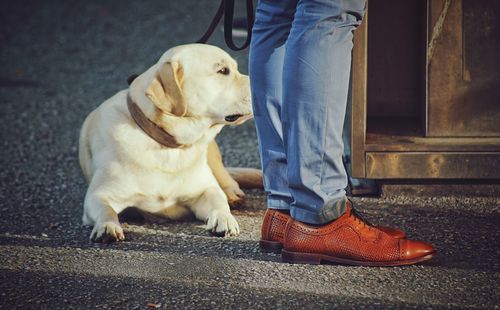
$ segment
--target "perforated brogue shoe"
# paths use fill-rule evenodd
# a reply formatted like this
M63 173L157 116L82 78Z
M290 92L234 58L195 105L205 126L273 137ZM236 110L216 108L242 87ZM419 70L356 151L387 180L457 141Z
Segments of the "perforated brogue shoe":
M280 253L283 247L283 243L284 233L287 222L291 219L290 215L282 211L277 210L268 208L265 213L263 221L261 228L261 234L260 247L262 251Z
M287 222L283 239L282 258L284 262L312 264L319 264L325 262L351 265L374 266L394 266L409 265L426 261L433 257L435 250L433 246L425 242L394 238L379 228L366 224L347 203L345 213L339 218L328 224L321 226L311 226L292 219Z
M274 209L267 209L265 213L261 230L260 249L266 252L271 252L280 253L283 247L283 241L285 228L288 221L291 217L287 212ZM377 226L378 229L395 238L402 239L406 237L405 232L399 229L390 227Z

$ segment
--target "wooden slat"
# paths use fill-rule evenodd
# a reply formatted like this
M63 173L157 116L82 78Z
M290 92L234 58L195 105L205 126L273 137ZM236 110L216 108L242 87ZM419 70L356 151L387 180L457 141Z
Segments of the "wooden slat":
M478 179L500 179L500 152L478 152L474 153L454 152L445 153L401 152L384 153L372 152L366 152L367 170L367 177L374 179Z
M368 32L367 28L368 22L368 9L362 23L355 32L354 37L352 76L352 128L351 147L352 153L351 157L352 169L352 176L358 178L365 178L365 150L364 150L366 131L366 114L367 92L367 38Z
M426 137L422 135L418 129L418 119L388 118L381 118L377 119L369 119L365 145L365 151L375 151L379 152L388 151L416 151L435 152L440 151L447 152L452 151L475 152L500 152L500 137L462 137L458 138L450 137Z

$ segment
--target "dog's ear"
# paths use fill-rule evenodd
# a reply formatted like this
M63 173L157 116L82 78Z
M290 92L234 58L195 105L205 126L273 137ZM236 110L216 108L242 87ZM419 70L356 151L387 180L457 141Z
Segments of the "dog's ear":
M146 90L146 96L161 110L165 113L169 113L178 116L184 116L188 110L184 99L182 87L183 71L182 66L177 62L167 62L160 67L153 80Z

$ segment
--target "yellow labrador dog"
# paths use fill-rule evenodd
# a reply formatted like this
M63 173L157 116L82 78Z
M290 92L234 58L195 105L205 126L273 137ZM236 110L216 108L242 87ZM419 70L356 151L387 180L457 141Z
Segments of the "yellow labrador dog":
M225 125L239 125L252 117L251 101L248 77L238 72L236 63L226 52L214 46L199 44L177 46L164 53L158 62L134 80L128 90L123 90L104 102L87 117L81 129L79 152L80 165L89 184L84 203L83 223L94 226L90 237L93 242L108 242L124 240L124 234L117 215L126 208L133 206L145 212L170 219L179 219L189 214L194 214L196 218L207 223L206 229L218 235L230 236L239 234L239 226L230 211L228 200L237 200L243 195L237 183L228 173L222 164L219 151L214 139Z

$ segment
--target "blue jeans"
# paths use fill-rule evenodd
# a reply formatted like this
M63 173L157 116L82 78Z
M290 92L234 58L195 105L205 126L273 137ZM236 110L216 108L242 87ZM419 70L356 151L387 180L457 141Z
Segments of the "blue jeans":
M253 106L264 178L264 186L268 196L268 208L289 209L293 218L309 224L322 224L338 218L345 210L347 176L342 161L343 148L342 131L346 107L350 73L353 30L360 24L365 8L365 0L289 0L285 1L261 0L257 6L249 59L249 70L252 92Z

